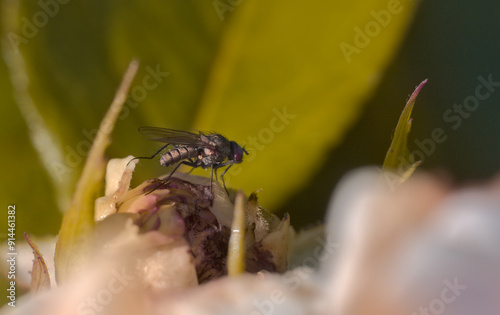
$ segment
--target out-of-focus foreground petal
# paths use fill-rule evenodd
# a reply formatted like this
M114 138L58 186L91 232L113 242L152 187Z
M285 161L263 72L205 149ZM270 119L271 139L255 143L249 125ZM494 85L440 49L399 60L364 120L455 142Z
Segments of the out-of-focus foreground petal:
M202 285L164 290L145 289L146 282L120 266L129 259L113 260L100 264L78 282L33 297L20 308L4 314L70 314L93 307L103 314L279 314L393 315L408 314L451 314L455 315L496 314L500 306L497 298L500 291L500 231L500 185L498 181L479 186L454 191L447 181L429 174L418 173L395 189L389 186L380 172L372 169L363 169L348 175L340 184L332 198L326 225L327 238L322 242L316 242L306 263L314 267L316 261L320 266L319 270L305 266L293 268L281 275L264 272L221 278ZM139 226L130 224L131 213L118 213L107 218L126 222L123 235L133 235L137 242L128 240L123 243L137 245L135 251L120 252L125 256L136 256L143 250L139 245L146 241L149 246L171 244L172 239L157 231L138 233ZM172 257L162 257L170 263L175 263ZM320 256L317 250L324 250ZM127 229L136 231L131 234Z

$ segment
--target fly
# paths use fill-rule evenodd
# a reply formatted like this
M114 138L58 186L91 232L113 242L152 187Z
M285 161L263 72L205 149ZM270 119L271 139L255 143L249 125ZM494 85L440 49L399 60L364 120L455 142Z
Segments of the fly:
M181 165L186 165L195 168L211 169L210 183L212 188L213 177L213 173L217 174L217 169L226 167L220 177L222 181L224 189L228 193L224 180L224 176L229 169L233 164L237 164L243 162L243 154L248 154L248 152L236 142L227 140L225 137L217 133L205 134L200 131L198 134L190 132L158 127L140 127L139 132L144 135L150 140L165 143L156 153L149 157L138 157L134 159L152 159L158 155L170 145L171 149L160 156L160 164L165 167L177 164L168 177L162 180L160 185L156 187L153 191L164 185Z

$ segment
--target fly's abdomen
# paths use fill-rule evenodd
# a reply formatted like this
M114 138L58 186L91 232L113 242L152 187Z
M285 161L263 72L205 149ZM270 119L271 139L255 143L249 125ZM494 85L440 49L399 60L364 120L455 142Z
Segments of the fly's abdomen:
M166 167L181 161L182 160L190 158L197 157L198 153L198 149L197 149L193 147L179 147L171 150L165 154L161 156L160 161L161 165Z

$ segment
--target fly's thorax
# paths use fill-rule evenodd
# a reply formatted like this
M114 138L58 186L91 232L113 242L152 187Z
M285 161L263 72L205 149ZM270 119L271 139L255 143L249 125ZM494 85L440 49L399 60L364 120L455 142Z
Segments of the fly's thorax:
M223 136L219 134L210 134L206 136L207 142L208 140L208 145L214 148L222 155L223 155L225 159L230 153L230 142Z
M221 154L218 150L209 148L203 148L201 149L202 155L200 159L199 157L199 159L204 166L211 166L215 164L217 164L223 161L227 158L227 155Z

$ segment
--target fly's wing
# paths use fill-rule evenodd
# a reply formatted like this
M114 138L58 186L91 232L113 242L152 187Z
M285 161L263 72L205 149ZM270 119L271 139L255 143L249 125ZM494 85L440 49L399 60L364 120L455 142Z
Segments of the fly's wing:
M148 140L166 143L176 145L182 145L199 147L204 146L204 147L211 146L206 143L202 141L200 137L201 133L199 134L192 133L190 132L158 127L141 127L137 130L142 134L146 136Z

